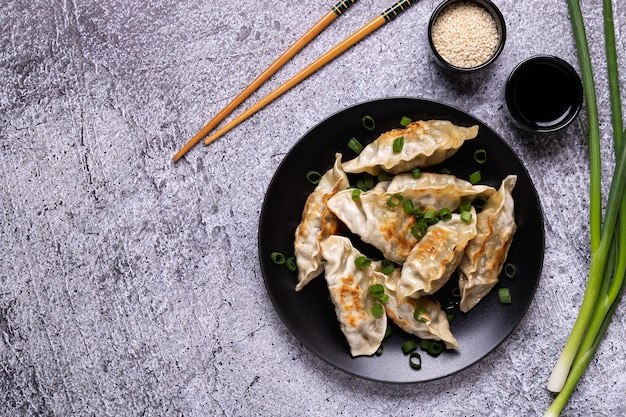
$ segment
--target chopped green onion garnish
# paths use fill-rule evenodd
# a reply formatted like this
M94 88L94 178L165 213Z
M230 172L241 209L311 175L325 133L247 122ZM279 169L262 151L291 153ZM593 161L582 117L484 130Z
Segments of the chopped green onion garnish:
M371 311L372 315L376 318L378 318L382 317L384 313L384 309L382 305L380 304L374 304L376 305L372 306Z
M426 348L426 352L430 355L435 357L441 354L443 351L445 347L443 343L439 341L433 340L429 340Z
M383 303L385 303L390 299L389 295L384 292L384 287L380 284L374 284L369 287L368 288L368 293L374 298Z
M472 205L479 211L483 209L487 203L487 201L486 199L481 197L478 197L473 200Z
M381 270L383 274L388 275L392 273L395 269L395 267L394 263L386 259L382 261L381 266Z
M429 342L429 339L420 339L420 349L424 350L425 352L428 348Z
M305 176L310 183L316 185L321 181L322 176L319 172L312 170L307 172Z
M461 213L461 220L466 221L464 222L470 223L472 220L472 213L468 211L464 211L462 212Z
M470 200L465 200L463 201L462 201L459 207L459 211L462 212L470 212L471 210L472 204Z
M413 212L414 217L417 219L422 219L424 214L424 212L423 208L419 207L416 207Z
M451 295L455 298L459 298L461 297L460 288L458 287L454 287L451 292Z
M278 252L272 252L270 257L273 263L280 265L284 264L285 262L285 257L282 253Z
M393 143L392 149L394 153L400 153L402 150L404 146L404 138L405 137L401 136L395 139Z
M511 304L512 301L509 288L504 287L498 289L498 297L501 303L504 304Z
M452 311L447 311L446 313L446 317L449 323L453 323L452 322L454 318L454 315Z
M368 268L372 262L371 259L365 256L358 256L354 261L355 264L358 268L363 269Z
M373 297L377 299L381 298L384 294L384 289L383 285L379 284L374 284L368 287L368 293Z
M482 149L477 149L474 153L474 159L477 163L482 164L484 164L487 160L487 154L486 150L481 148Z
M447 221L451 219L452 217L452 215L451 211L447 208L443 208L441 209L440 209L438 214L439 218L443 221Z
M411 367L412 368L416 370L420 370L422 365L421 357L419 353L417 352L412 352L409 356L409 363Z
M364 185L368 190L373 188L375 185L375 181L374 176L370 175L372 174L364 173L363 176Z
M294 271L297 269L296 262L296 258L292 256L293 257L290 257L286 260L285 265L288 270L293 272Z
M472 184L476 184L480 182L482 178L481 172L480 171L476 171L472 173L471 173L469 177L469 182Z
M366 173L364 173L361 178L357 181L356 186L363 191L366 191L371 189L374 187L375 183L374 177L370 174Z
M405 214L413 214L415 210L414 204L412 200L407 200L403 203L403 207Z
M418 307L420 308L415 309L414 314L414 319L419 322L421 323L425 323L426 321L426 319L421 315L429 313L428 312L427 309L423 307Z
M433 224L437 223L438 219L437 215L437 211L433 209L429 209L424 212L423 217L426 221L429 224Z
M404 354L407 354L416 350L417 348L417 342L414 340L409 340L401 345L401 348Z
M418 224L413 225L410 230L412 235L418 240L420 240L425 236L426 232L426 227L422 226L418 223Z
M370 131L373 131L375 128L375 120L369 115L364 115L362 118L362 123L364 128Z
M360 199L361 191L362 193L361 189L356 188L352 190L352 200L355 201L359 200Z
M444 167L440 171L441 174L451 175L452 173L449 169Z
M347 146L356 153L358 154L362 151L363 147L363 146L356 138L352 137L348 142Z
M412 121L412 119L406 116L403 116L400 121L400 125L403 127L407 127Z
M391 176L387 173L385 172L383 172L379 174L378 173L377 178L379 182L383 181L387 181L391 179Z
M511 278L515 278L517 274L517 267L514 265L510 263L506 263L504 267L504 272L507 277L513 279Z
M411 174L414 179L416 179L420 177L421 175L421 170L419 168L415 168L411 170Z
M401 204L403 200L403 196L400 194L394 194L388 198L387 201L387 205L391 207L395 207Z

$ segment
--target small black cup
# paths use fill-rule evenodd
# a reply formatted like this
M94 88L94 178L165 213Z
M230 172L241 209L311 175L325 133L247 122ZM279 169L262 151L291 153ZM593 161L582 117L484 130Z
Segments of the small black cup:
M510 113L516 125L526 130L537 133L545 133L554 132L567 126L575 119L581 108L583 100L583 89L581 80L578 74L572 66L562 59L555 56L543 55L538 55L521 62L511 73L506 83L505 92L505 100Z
M506 26L504 18L501 12L493 2L489 0L444 0L434 10L429 21L427 33L432 54L436 62L442 67L457 73L472 73L488 66L498 58L504 48L506 40ZM439 52L433 40L433 28L438 19L447 8L457 4L471 4L479 6L485 9L491 16L494 20L498 36L498 43L496 49L490 57L476 66L466 67L462 67L454 65L446 60Z

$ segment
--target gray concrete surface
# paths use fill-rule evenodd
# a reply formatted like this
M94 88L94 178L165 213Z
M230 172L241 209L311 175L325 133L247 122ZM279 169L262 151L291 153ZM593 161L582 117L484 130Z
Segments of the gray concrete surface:
M581 302L588 264L588 162L585 142L577 125L545 137L534 137L513 127L501 96L507 75L520 60L538 53L556 54L578 67L565 1L497 0L509 26L505 52L490 69L472 77L452 76L441 71L429 56L425 34L427 21L438 0L423 0L211 146L197 146L176 164L171 157L180 147L334 3L325 1L282 2L66 0L41 1L7 0L0 9L0 416L359 416L415 415L444 416L541 416L552 399L544 386ZM546 217L546 258L538 292L521 324L495 352L476 365L452 377L425 384L395 386L365 381L335 370L298 343L277 316L264 287L257 254L257 227L264 191L286 152L308 129L339 110L363 101L394 96L409 96L439 100L470 112L502 135L524 161L539 192ZM621 305L598 352L566 408L565 416L626 416L625 308ZM360 1L282 69L253 99L259 98L390 5L386 0ZM611 162L607 91L604 81L601 2L583 2L598 82L606 186ZM626 72L626 6L615 0L620 67Z

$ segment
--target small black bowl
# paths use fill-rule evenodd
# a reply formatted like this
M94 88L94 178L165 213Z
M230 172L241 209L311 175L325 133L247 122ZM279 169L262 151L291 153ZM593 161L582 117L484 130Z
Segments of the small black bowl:
M461 73L470 73L486 67L498 58L504 47L506 39L506 27L504 18L501 12L493 2L489 0L445 0L437 6L431 16L428 27L428 36L430 47L436 62L445 68ZM498 37L495 49L489 56L474 65L465 66L461 65L457 62L450 62L444 57L445 53L437 49L437 42L433 40L433 27L442 14L447 8L457 4L473 4L481 7L489 13L495 22ZM458 28L460 26L454 25Z
M549 55L537 55L525 60L515 67L506 82L505 93L506 104L514 122L519 127L535 133L548 133L557 131L569 125L577 116L582 106L583 100L583 88L580 76L572 66L561 58Z

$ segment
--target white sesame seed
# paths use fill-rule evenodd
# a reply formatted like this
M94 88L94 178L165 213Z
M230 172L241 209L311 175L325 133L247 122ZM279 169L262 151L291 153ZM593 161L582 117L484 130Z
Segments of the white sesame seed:
M437 51L445 61L457 67L464 68L470 68L478 66L484 63L492 57L496 51L499 43L500 37L495 20L485 8L477 4L469 2L460 2L446 7L437 17L432 28L432 41Z

